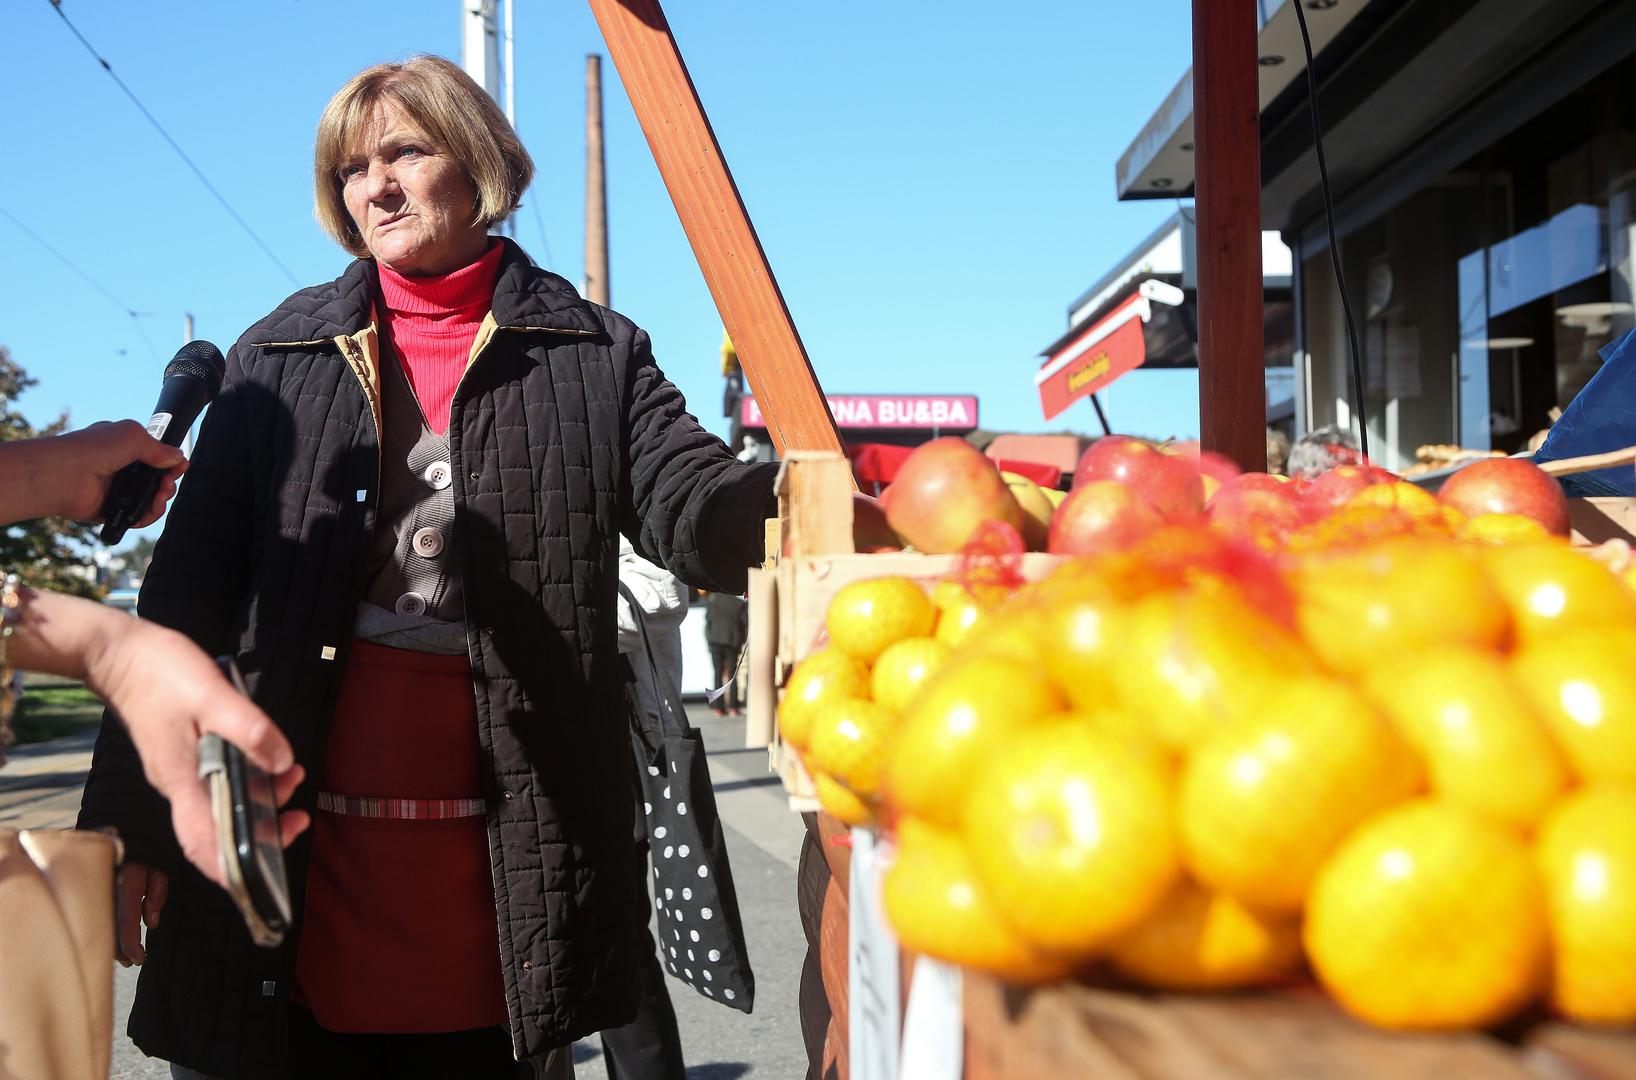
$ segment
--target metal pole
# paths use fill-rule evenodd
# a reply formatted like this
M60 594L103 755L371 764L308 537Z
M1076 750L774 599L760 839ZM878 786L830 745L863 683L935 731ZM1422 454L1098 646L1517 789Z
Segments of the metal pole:
M609 252L608 248L602 92L601 87L601 57L593 53L586 58L586 127L587 147L586 172L584 295L594 303L610 307Z
M515 130L517 122L515 104L515 61L513 12L514 14L514 0L504 0L504 60L503 67L505 91L505 114Z
M1113 435L1112 430L1102 404L1099 399L1098 395L1093 393L1090 398L1101 426L1105 435Z
M1193 0L1193 28L1196 185L1195 189L1201 442L1204 448L1224 453L1246 470L1264 471L1266 408L1264 361L1263 288L1260 239L1260 148L1256 0Z

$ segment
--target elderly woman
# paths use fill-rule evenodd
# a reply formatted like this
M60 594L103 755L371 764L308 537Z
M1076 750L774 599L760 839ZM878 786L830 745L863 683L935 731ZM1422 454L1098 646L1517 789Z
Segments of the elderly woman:
M256 701L282 726L311 777L291 805L316 811L311 838L290 851L298 930L280 951L255 950L226 900L198 886L158 828L163 807L106 732L85 799L84 824L118 826L135 861L179 876L150 938L130 1031L144 1051L209 1077L516 1076L581 1035L624 1024L635 1011L637 919L630 840L635 822L614 613L619 536L691 584L738 591L761 550L761 523L771 504L772 466L745 466L699 425L654 362L647 335L623 316L591 304L488 229L515 209L533 166L500 111L458 67L436 57L364 70L330 101L316 133L315 172L318 221L357 258L336 281L295 293L239 340L141 594L142 613L238 658Z

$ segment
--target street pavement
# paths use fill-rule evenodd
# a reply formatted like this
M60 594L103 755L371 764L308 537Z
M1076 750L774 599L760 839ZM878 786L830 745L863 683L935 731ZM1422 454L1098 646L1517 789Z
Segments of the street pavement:
M794 878L802 836L800 817L790 811L776 777L768 772L766 750L743 748L743 721L716 717L701 705L690 705L690 719L703 732L757 986L754 1012L748 1016L703 997L678 980L668 981L686 1054L688 1080L792 1080L805 1074L806 1065L795 1000L805 945L796 910ZM8 763L0 773L0 825L23 828L72 826L95 735L88 733L10 750ZM136 982L136 969L116 969L116 1030L112 1080L169 1080L168 1066L142 1055L122 1033ZM574 1046L576 1080L607 1080L599 1039L593 1037Z

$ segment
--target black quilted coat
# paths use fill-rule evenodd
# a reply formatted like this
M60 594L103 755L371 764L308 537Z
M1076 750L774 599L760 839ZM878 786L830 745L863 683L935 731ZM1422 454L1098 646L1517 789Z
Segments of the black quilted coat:
M654 364L647 334L620 315L588 303L508 242L489 319L453 403L449 430L459 556L481 745L489 761L489 846L511 1034L520 1059L629 1020L635 1009L636 948L632 793L615 624L618 535L694 586L737 592L761 556L763 519L771 510L773 466L742 464L687 412L682 396ZM379 468L373 347L374 263L360 259L335 281L294 294L238 341L141 591L140 613L188 634L209 651L235 654L255 699L286 731L310 776L292 805L311 809L324 774L322 754L341 681L373 529ZM293 966L293 938L277 951L254 948L229 900L181 860L163 803L148 783L120 725L105 719L84 799L81 827L117 826L132 858L173 872L170 900L150 939L129 1029L146 1053L229 1080L283 1075L284 1012ZM308 852L303 838L289 854L296 912L301 911Z

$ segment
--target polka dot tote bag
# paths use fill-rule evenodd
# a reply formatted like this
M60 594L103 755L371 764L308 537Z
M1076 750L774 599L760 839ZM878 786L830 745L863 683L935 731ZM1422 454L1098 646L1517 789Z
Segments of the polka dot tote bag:
M641 795L654 879L656 932L665 969L704 996L747 1013L752 1011L754 985L727 851L713 793L702 735L688 722L678 690L656 662L639 603L621 583L643 641L643 652L628 657L633 667L648 667L659 692L659 716L632 714L632 744L641 781Z

